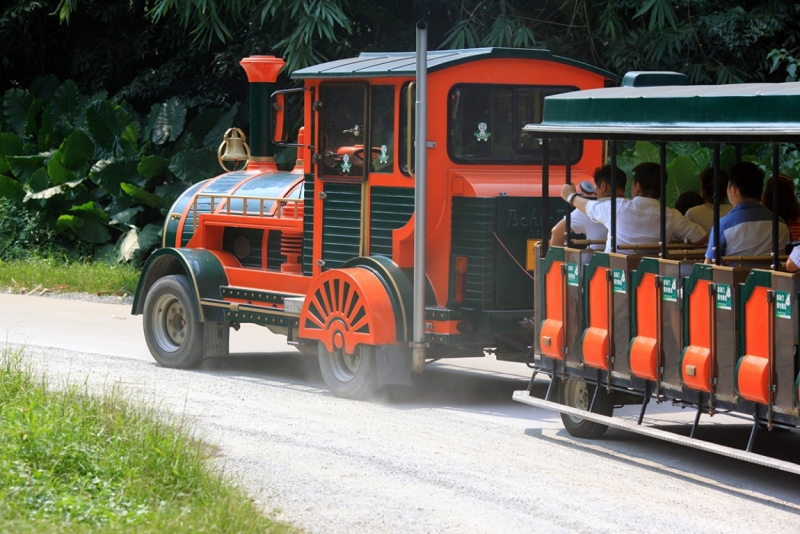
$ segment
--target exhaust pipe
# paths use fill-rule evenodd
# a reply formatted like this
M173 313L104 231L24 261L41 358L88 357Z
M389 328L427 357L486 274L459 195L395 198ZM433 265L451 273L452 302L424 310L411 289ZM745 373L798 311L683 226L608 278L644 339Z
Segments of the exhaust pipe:
M427 25L425 21L418 21L416 28L416 70L415 159L416 163L415 192L414 265L413 293L414 297L413 329L412 356L412 372L419 373L423 371L425 365L426 349L428 345L425 341L425 293L426 271L426 216L427 132Z

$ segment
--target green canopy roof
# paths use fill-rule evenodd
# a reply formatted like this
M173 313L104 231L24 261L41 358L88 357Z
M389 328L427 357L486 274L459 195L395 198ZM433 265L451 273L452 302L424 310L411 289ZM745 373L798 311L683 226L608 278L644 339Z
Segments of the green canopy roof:
M291 77L297 79L316 78L403 77L414 76L416 71L416 56L414 52L396 52L392 53L362 53L358 57L338 60L308 67L293 72ZM549 50L537 49L493 48L477 48L473 49L431 51L427 52L428 71L433 72L467 62L491 58L535 59L561 63L599 74L610 80L618 80L616 76L602 69L577 61L553 55Z
M709 86L686 86L624 87L579 91L546 97L542 124L527 124L522 130L551 138L647 139L669 141L683 140L760 142L785 141L791 138L800 140L800 83L770 83Z

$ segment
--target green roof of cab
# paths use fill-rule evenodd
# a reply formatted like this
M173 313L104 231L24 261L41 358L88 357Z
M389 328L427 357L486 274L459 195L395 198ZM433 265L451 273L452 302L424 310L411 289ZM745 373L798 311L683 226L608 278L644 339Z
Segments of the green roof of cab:
M326 79L335 78L407 77L416 75L416 52L397 52L375 53L361 53L358 57L337 60L304 68L293 72L290 76L295 79L320 78ZM468 62L493 58L530 59L555 62L575 67L598 74L612 81L618 81L618 77L612 73L585 63L554 55L548 50L492 47L469 49L428 51L428 72L433 72Z
M522 130L553 138L572 137L618 139L657 139L666 141L677 140L755 141L766 142L800 136L800 82L720 85L643 85L578 91L546 97L543 123L526 125Z

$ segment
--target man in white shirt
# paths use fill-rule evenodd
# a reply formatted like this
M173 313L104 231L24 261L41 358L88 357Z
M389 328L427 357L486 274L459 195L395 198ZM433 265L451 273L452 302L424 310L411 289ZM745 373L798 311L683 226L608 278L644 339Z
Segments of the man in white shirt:
M570 215L570 225L572 232L585 235L587 240L596 241L607 241L608 229L602 223L594 222L584 213L575 208ZM594 176L596 197L598 201L608 201L611 196L611 165L606 165L595 170ZM553 227L551 234L550 246L565 246L567 234L566 218L564 218ZM616 173L617 197L622 198L624 194L627 179L626 175L621 169L617 168ZM596 250L604 250L604 244L594 244L589 247Z
M631 192L633 199L616 198L616 245L631 245L658 244L660 240L660 166L655 163L643 163L634 168ZM673 241L688 242L697 245L706 243L707 234L700 226L688 220L676 210L666 207L666 239L668 243ZM562 186L562 198L588 216L591 220L601 223L609 229L611 216L611 203L605 202L591 201L578 196L572 184ZM609 232L605 252L611 252L611 236ZM620 249L620 253L633 253L633 249Z

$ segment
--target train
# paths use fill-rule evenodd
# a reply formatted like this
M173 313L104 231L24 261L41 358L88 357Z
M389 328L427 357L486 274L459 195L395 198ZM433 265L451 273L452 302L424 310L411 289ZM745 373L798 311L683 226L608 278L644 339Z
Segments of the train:
M529 264L533 245L564 212L555 200L543 205L541 141L521 128L541 121L544 100L551 95L602 87L619 82L613 73L541 50L501 48L428 51L426 43L415 52L369 53L304 68L290 74L302 87L277 90L276 82L284 61L273 56L252 56L241 61L250 85L250 131L228 131L218 154L226 173L194 184L175 201L165 219L162 245L146 261L134 297L133 314L142 314L146 341L155 360L165 367L192 368L207 358L228 355L231 328L251 322L285 336L289 344L318 357L325 384L336 396L365 399L387 385L409 386L426 364L440 359L492 355L500 360L526 362L530 356L535 280ZM555 164L568 164L575 179L587 179L604 158L602 141L551 146L547 156ZM279 170L275 164L276 147L296 147L299 159L293 170ZM296 139L288 136L292 105L302 106L302 126ZM421 190L428 204L418 211L415 192ZM416 119L423 102L428 112ZM424 252L425 263L415 265Z

